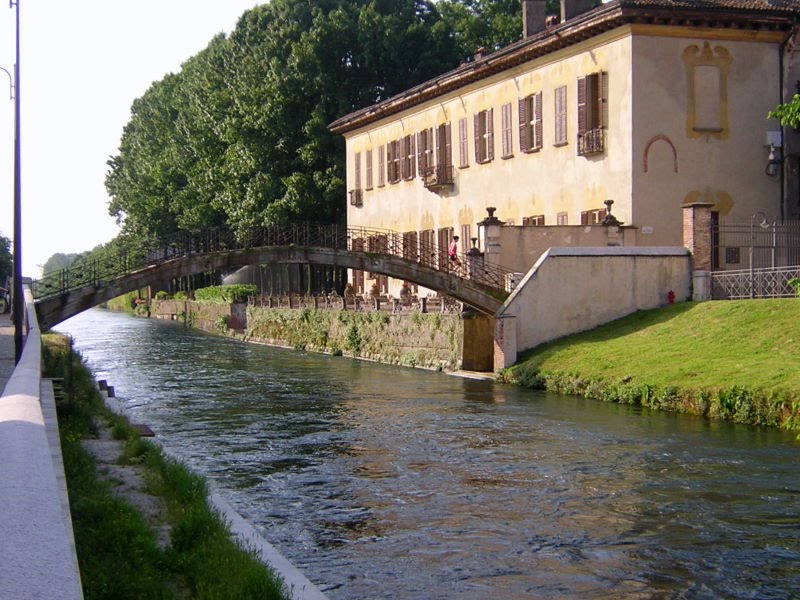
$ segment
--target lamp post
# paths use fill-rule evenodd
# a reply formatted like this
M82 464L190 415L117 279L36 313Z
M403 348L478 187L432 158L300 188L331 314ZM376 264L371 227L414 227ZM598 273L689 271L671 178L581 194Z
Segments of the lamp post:
M750 235L749 262L750 278L750 297L752 300L755 296L754 281L754 257L755 235L755 227L756 219L760 217L759 225L762 229L766 229L769 225L767 221L767 217L765 213L761 211L758 211L751 216Z
M13 95L15 103L14 150L14 217L13 250L13 315L15 331L15 360L18 364L22 353L23 343L22 333L24 320L23 316L24 306L22 288L21 259L21 156L20 133L20 25L19 0L9 0L10 9L16 7L16 60L14 70L14 76Z

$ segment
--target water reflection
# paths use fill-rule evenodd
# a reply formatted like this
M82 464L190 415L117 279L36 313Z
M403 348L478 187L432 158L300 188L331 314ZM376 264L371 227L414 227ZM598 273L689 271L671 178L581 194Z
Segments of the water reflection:
M448 598L470 599L672 597L787 598L800 595L800 470L797 443L787 434L523 391L486 382L324 356L307 355L211 338L175 326L93 311L64 324L93 369L111 382L138 419L148 423L166 445L220 487L235 507L336 600L372 598Z

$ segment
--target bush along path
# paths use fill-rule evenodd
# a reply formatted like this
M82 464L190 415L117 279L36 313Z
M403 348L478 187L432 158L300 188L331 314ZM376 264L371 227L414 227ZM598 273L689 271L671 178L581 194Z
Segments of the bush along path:
M158 446L142 439L126 421L106 408L89 372L64 336L47 334L43 341L44 375L60 382L57 403L59 424L76 545L85 600L104 599L211 599L284 599L290 597L281 580L250 551L242 548L234 541L221 517L208 504L206 483L177 462L164 456Z
M754 425L767 425L800 432L800 301L795 299L776 299L694 303L684 303L637 313L589 331L542 345L525 354L517 364L501 372L500 380L557 393L579 395L598 400L639 405L655 409L702 415L710 418Z

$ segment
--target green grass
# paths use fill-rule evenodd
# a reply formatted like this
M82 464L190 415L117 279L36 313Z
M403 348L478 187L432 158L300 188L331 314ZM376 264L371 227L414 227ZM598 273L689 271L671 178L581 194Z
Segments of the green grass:
M56 401L73 525L85 599L200 599L207 600L284 599L286 595L283 584L251 551L242 548L233 541L221 517L208 505L206 482L175 461L165 457L158 446L141 439L126 422L106 409L89 373L64 336L46 335L42 346L45 376L60 379L63 396ZM81 440L96 434L94 422L98 417L111 423L113 437L124 442L123 462L141 464L145 469L148 491L165 501L172 533L169 547L163 550L157 546L155 534L143 516L127 503L112 494L109 484L98 476L94 459L81 447Z
M683 303L637 313L589 331L543 345L523 355L519 363L503 372L501 378L520 384L610 401L625 402L755 424L777 425L800 430L800 301L792 299Z

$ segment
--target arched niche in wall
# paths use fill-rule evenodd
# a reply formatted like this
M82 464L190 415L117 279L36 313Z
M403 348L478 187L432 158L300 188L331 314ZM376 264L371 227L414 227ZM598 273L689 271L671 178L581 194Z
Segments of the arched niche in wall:
M678 173L677 151L671 139L665 135L661 134L657 134L648 140L643 153L643 169L646 174L650 169L650 153L651 149L656 142L662 141L668 146L671 153L671 166L674 173Z

